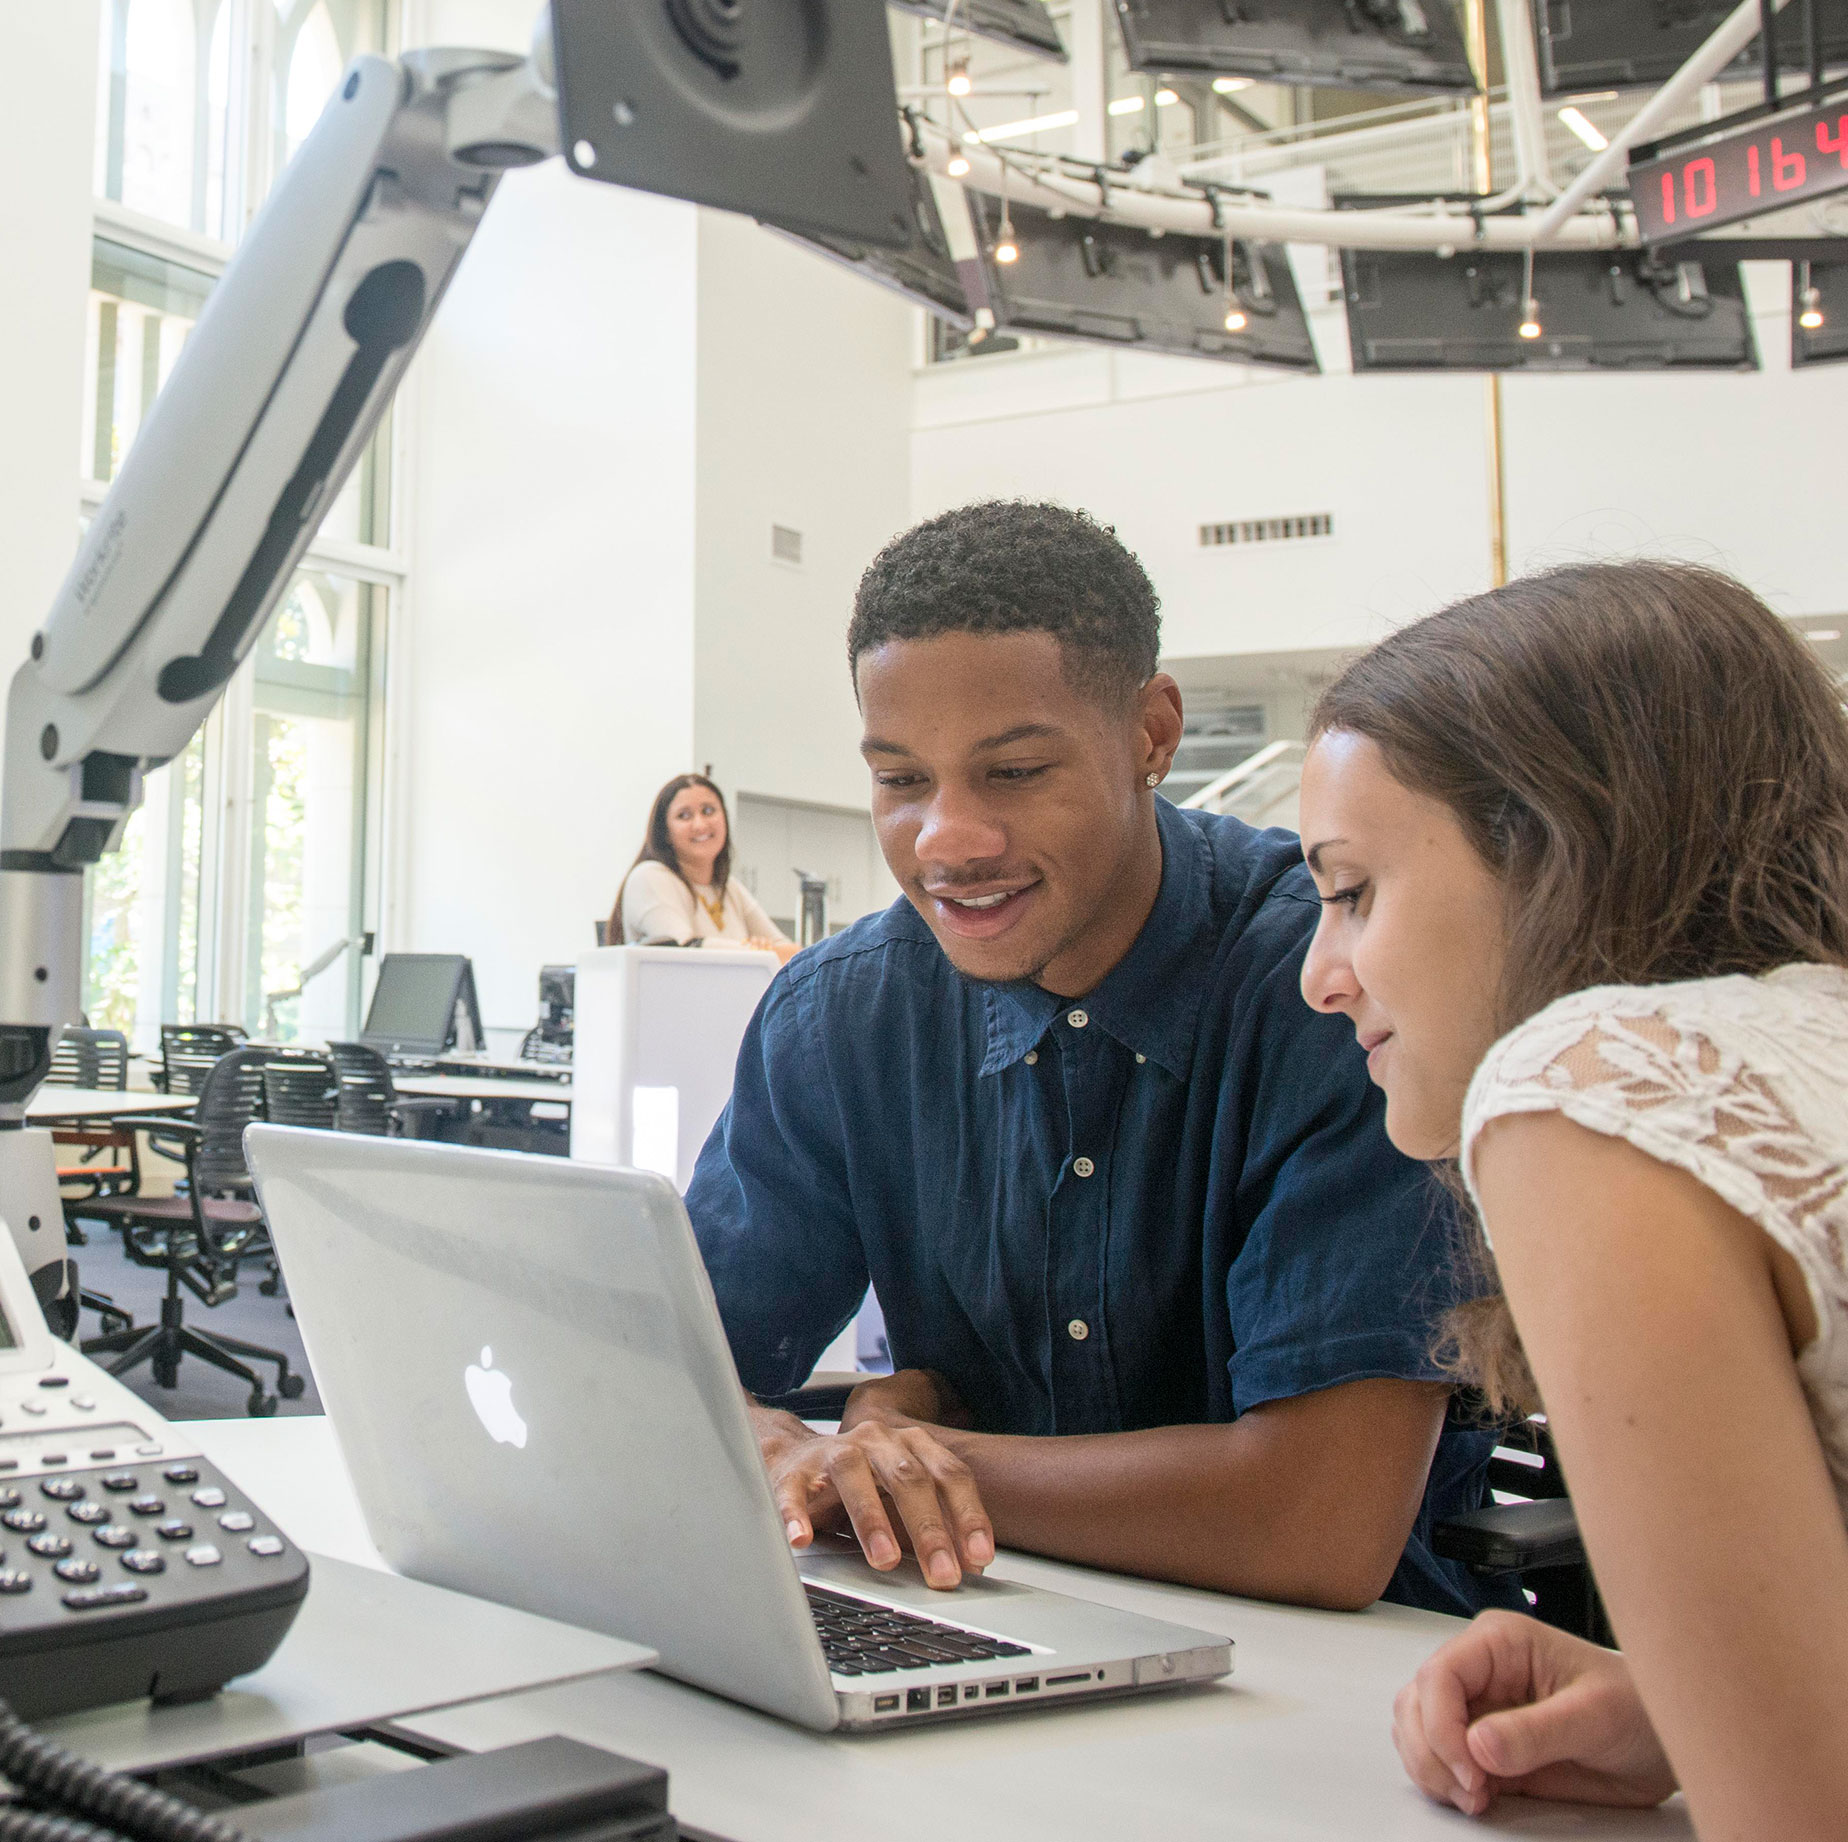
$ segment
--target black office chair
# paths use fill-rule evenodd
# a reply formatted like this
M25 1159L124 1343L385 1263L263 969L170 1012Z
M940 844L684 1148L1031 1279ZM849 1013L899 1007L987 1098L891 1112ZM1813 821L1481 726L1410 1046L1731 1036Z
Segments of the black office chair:
M197 1095L215 1063L224 1055L248 1042L246 1032L237 1025L161 1024L161 1063L148 1071L155 1090L171 1095ZM186 1148L184 1141L151 1130L147 1136L150 1150L173 1161L185 1162Z
M381 1054L362 1042L329 1042L326 1050L338 1074L339 1094L335 1125L338 1130L377 1136L424 1137L423 1123L455 1112L456 1102L435 1096L398 1096L388 1063Z
M276 1412L277 1396L299 1398L306 1384L283 1352L193 1327L184 1321L182 1287L210 1309L236 1296L236 1263L263 1225L241 1143L246 1125L267 1115L266 1073L278 1050L247 1046L220 1057L204 1079L192 1117L161 1117L151 1123L185 1146L188 1182L184 1197L100 1197L85 1204L86 1215L120 1227L127 1256L141 1266L164 1270L168 1280L159 1325L140 1330L119 1330L82 1342L85 1355L116 1358L106 1366L117 1376L147 1361L159 1386L175 1388L181 1359L189 1354L249 1383L248 1413L259 1418ZM252 1362L274 1363L277 1394L268 1392Z
M156 1090L168 1094L198 1094L213 1066L224 1055L248 1042L247 1033L239 1026L223 1024L161 1024L161 1065L149 1073Z
M110 1120L52 1129L52 1141L58 1153L80 1152L76 1163L59 1163L57 1169L68 1244L82 1247L88 1240L72 1213L84 1198L108 1194L133 1194L140 1188L138 1137ZM116 1091L126 1090L128 1043L122 1031L66 1027L62 1032L45 1079L48 1086ZM96 1311L104 1330L132 1328L135 1319L106 1293L78 1285L78 1306ZM107 1164L95 1161L105 1153L110 1154ZM126 1151L126 1167L117 1160ZM81 1186L72 1195L69 1185Z
M1503 1432L1500 1446L1490 1460L1488 1482L1492 1490L1521 1500L1496 1504L1446 1520L1433 1529L1433 1550L1441 1557L1462 1563L1478 1574L1515 1572L1532 1600L1531 1614L1550 1625L1607 1646L1615 1640L1593 1576L1545 1419L1536 1416Z
M274 1124L326 1130L336 1129L340 1084L335 1065L329 1056L311 1050L271 1049L263 1068L265 1119ZM281 1292L281 1272L266 1222L260 1226L236 1256L240 1265L247 1259L266 1258L268 1269L258 1291L273 1297Z

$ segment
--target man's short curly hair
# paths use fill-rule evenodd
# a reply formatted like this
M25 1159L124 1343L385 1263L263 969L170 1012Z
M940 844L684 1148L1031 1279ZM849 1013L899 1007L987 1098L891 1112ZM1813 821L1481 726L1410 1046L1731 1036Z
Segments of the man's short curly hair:
M894 640L923 639L950 632L997 634L1026 631L1049 632L1061 645L1066 676L1076 689L1108 700L1127 699L1158 669L1160 603L1146 571L1110 528L1081 511L1050 503L994 500L967 505L927 520L890 542L866 570L858 587L847 642L851 670L864 653Z

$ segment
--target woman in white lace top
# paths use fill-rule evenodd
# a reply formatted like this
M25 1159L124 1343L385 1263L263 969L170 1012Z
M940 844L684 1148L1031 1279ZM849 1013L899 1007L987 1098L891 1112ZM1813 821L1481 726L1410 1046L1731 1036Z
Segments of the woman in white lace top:
M1848 726L1837 691L1803 641L1734 581L1678 565L1570 568L1518 582L1410 626L1352 665L1321 699L1303 782L1303 838L1325 911L1302 975L1307 1000L1352 1018L1400 1150L1457 1167L1478 1212L1483 1295L1444 1327L1455 1369L1503 1412L1545 1407L1622 1653L1600 1649L1514 1614L1488 1613L1434 1656L1395 1704L1395 1737L1411 1776L1431 1796L1479 1814L1501 1793L1652 1804L1681 1788L1703 1838L1848 1836Z

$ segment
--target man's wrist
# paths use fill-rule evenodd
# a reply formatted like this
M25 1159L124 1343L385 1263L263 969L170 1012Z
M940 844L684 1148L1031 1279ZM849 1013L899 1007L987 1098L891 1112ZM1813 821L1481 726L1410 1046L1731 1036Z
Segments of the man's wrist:
M842 1417L842 1430L871 1421L889 1425L916 1424L951 1427L968 1425L968 1414L948 1382L938 1372L922 1369L905 1369L886 1376L872 1376L854 1388Z

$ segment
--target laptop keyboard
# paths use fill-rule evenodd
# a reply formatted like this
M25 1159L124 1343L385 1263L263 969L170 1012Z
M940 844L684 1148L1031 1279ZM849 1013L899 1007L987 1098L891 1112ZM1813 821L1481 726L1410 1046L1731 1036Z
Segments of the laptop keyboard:
M804 1583L809 1605L830 1671L843 1676L868 1675L925 1668L937 1665L1031 1655L1027 1647Z

